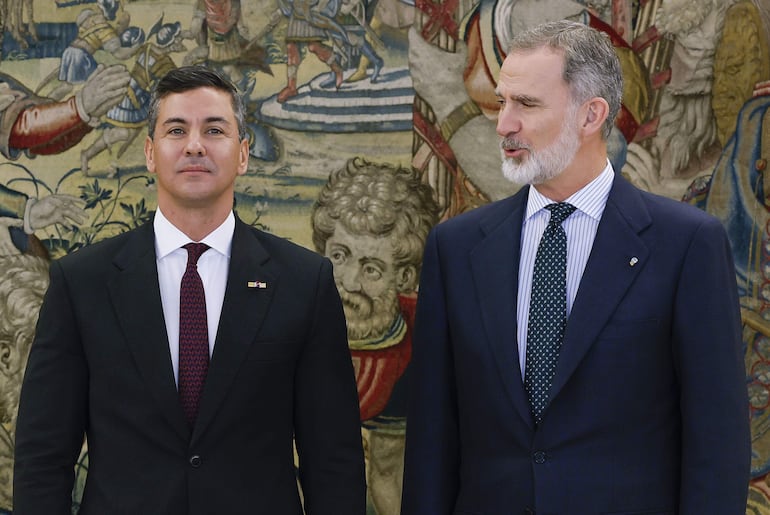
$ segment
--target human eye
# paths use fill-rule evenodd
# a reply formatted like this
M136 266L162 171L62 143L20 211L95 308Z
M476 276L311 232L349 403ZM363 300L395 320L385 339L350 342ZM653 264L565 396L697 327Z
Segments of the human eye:
M522 96L517 98L517 104L524 108L533 108L541 105L539 101L535 98L527 96Z
M221 128L217 127L210 127L207 129L207 133L210 134L218 135L220 134L224 134L224 132Z
M330 250L329 257L333 265L338 265L342 264L347 260L348 254L344 249L340 248L334 248Z
M168 129L167 134L172 135L182 135L186 132L180 127L172 127Z
M376 281L380 279L383 275L382 270L378 267L372 264L367 264L363 266L362 272L365 278L370 281Z

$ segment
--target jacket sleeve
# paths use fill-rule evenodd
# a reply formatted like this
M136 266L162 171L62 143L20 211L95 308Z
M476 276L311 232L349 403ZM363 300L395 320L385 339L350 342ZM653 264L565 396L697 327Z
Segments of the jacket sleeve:
M18 115L14 123L9 136L9 149L28 150L30 154L41 155L58 154L76 145L93 128L80 118L76 106L76 100L74 96L64 102L47 102L28 107Z
M459 482L458 471L459 451L457 401L454 376L454 361L450 338L443 279L445 272L441 266L437 233L435 227L427 239L419 289L413 346L411 378L407 423L404 479L401 515L448 515L453 513Z
M351 358L347 343L347 332L341 301L333 280L331 262L324 258L319 271L314 307L314 319L309 331L308 341L298 363L295 381L295 437L299 462L299 474L307 513L313 515L364 515L366 511L366 487L357 390Z
M10 189L0 183L0 217L8 217L22 219L24 218L26 205L29 197L23 193Z
M735 272L730 245L723 227L716 219L708 219L695 233L690 243L674 301L673 355L680 386L681 432L682 446L679 514L732 514L745 513L750 467L750 448L749 409L742 341L742 330Z
M81 346L71 300L65 278L58 262L53 262L50 271L50 285L42 305L22 387L16 434L14 477L14 515L70 515L75 463L82 445L86 423L88 384L88 370Z

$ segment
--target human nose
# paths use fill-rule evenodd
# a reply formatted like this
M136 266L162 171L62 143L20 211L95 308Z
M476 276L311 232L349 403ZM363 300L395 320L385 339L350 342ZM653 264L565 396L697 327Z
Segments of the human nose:
M361 282L358 267L354 266L350 266L342 264L335 267L336 274L344 290L348 292L357 292L361 290Z
M496 129L498 135L504 138L511 134L517 134L521 129L521 121L514 108L507 105L505 105L498 111L498 115Z
M205 155L206 151L205 147L202 142L199 136L195 134L190 134L187 139L185 143L185 154L189 156L201 156Z

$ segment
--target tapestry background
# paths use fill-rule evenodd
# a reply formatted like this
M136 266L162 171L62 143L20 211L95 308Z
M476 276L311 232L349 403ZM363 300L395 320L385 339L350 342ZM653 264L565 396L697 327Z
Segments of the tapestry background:
M423 245L425 227L516 191L502 176L494 124L496 105L493 86L511 34L546 19L571 18L609 33L621 58L626 85L623 108L610 143L612 164L639 187L704 208L724 221L732 240L741 297L753 445L752 477L747 514L770 514L770 206L770 181L764 181L770 155L770 88L761 84L770 78L770 0L320 0L175 0L0 0L0 318L0 513L10 513L14 433L19 387L47 277L48 261L148 221L155 209L155 178L143 168L147 93L154 80L170 67L199 62L223 70L244 90L249 107L250 163L248 173L236 182L236 211L244 221L330 256L341 295L357 291L381 311L365 313L346 303L351 351L359 387L371 514L398 514L405 423L404 387L407 380L417 276L393 257L393 219L408 211L419 219L409 237ZM290 19L306 9L316 14L325 40L317 45L286 42ZM367 225L335 215L349 199L362 194L352 183L381 195ZM130 70L133 81L124 92L110 92L105 75L116 64ZM337 257L334 244L369 262L379 260L392 270L358 267ZM85 445L72 502L75 513L89 462ZM330 223L332 238L318 230Z

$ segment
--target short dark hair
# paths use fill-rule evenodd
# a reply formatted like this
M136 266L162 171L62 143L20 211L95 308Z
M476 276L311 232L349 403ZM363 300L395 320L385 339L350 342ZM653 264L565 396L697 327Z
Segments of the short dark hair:
M150 102L150 110L148 116L148 136L153 139L158 116L160 100L172 93L180 93L204 87L208 87L230 94L232 106L237 123L239 139L242 140L246 138L245 118L245 109L242 97L233 83L221 74L204 66L193 65L173 69L158 81L152 91Z

